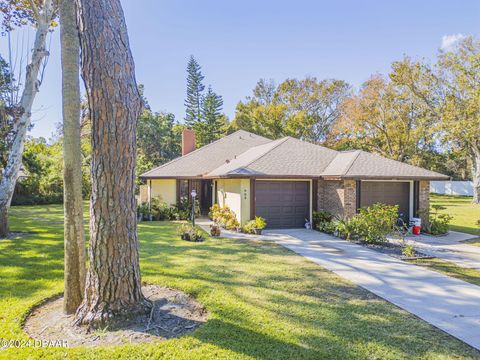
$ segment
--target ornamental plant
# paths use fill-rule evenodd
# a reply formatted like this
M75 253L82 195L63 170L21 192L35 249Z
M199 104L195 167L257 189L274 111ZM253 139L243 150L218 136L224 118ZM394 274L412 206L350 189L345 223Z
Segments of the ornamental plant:
M223 227L230 230L239 228L240 226L235 213L227 206L220 207L217 203L210 208L210 212L209 214L213 221Z
M359 209L359 213L355 217L355 227L359 237L366 242L371 243L382 243L386 241L386 236L394 231L398 217L398 213L399 205L388 205L377 203L370 206Z
M329 225L333 220L333 215L329 212L325 210L321 210L317 211L314 211L312 215L313 215L313 228L317 230L327 232L325 231L329 226Z
M440 211L447 209L440 205L432 205L427 213L429 220L427 224L424 224L424 230L428 233L432 235L442 235L447 233L449 229L449 224L453 217L453 216L444 213L440 213Z

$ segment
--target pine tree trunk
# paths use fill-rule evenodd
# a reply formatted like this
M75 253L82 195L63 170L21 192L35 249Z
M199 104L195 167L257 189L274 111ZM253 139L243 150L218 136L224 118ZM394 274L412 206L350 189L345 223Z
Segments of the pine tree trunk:
M476 147L475 146L472 150L472 169L473 191L473 203L478 204L480 204L480 148Z
M80 97L79 74L79 42L76 21L76 10L75 3L70 0L61 0L60 5L60 21L62 76L64 166L64 246L65 250L64 261L64 298L63 307L66 314L74 314L82 301L84 290L86 274L86 261L85 238L83 222L81 153L80 136Z
M14 133L11 147L9 151L7 162L0 180L0 213L4 219L0 225L0 233L8 232L8 219L6 219L14 191L20 168L22 164L22 157L27 131L31 121L31 113L34 100L39 88L40 84L38 80L42 63L45 58L48 54L46 50L46 39L54 11L52 0L45 0L41 11L36 20L35 38L30 62L26 67L26 73L23 90L20 101L18 114L14 121L15 132Z
M140 114L142 105L134 74L134 63L130 50L125 22L120 0L77 0L79 11L80 41L82 52L82 72L87 91L92 127L92 154L91 161L92 189L90 213L90 235L89 263L84 299L76 314L76 324L99 325L118 316L148 311L152 304L142 295L139 265L138 244L136 224L135 177L136 133L136 121Z

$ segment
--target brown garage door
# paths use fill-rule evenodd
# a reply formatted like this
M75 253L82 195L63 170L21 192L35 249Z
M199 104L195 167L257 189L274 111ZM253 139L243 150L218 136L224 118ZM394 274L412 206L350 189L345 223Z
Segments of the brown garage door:
M389 205L399 205L399 215L408 221L409 216L409 203L410 183L406 182L361 182L361 186L360 203L361 207L368 206L375 203L381 203Z
M266 219L268 228L296 228L303 227L305 223L305 219L309 219L309 183L302 181L255 181L255 215L260 216Z

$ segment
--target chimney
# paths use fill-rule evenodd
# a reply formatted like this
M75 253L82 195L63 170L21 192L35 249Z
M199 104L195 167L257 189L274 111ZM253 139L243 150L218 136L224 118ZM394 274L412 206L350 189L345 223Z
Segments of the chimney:
M182 156L183 156L195 150L195 131L191 129L185 128L182 132Z

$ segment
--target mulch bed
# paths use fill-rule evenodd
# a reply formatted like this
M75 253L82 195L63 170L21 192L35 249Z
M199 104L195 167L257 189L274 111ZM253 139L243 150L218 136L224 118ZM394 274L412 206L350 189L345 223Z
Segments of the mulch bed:
M183 335L192 332L207 321L207 313L203 306L183 292L173 289L156 285L147 285L142 288L144 294L154 305L151 313L131 317L115 323L115 329L106 327L102 329L90 330L85 326L72 326L74 315L64 315L62 306L63 298L54 298L33 309L26 319L24 327L24 331L33 339L51 341L63 340L67 342L69 347L80 346L98 346L156 342Z
M361 241L355 242L355 243L378 252L403 260L429 259L433 258L432 256L428 256L416 250L414 251L415 255L410 257L406 256L402 252L403 248L399 245L386 242L383 244L372 244Z

